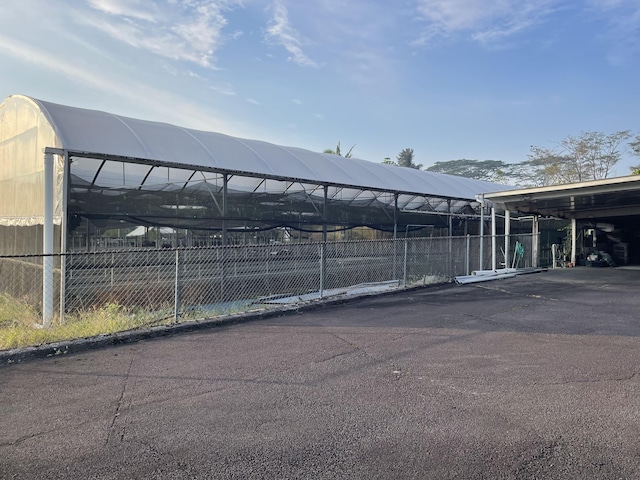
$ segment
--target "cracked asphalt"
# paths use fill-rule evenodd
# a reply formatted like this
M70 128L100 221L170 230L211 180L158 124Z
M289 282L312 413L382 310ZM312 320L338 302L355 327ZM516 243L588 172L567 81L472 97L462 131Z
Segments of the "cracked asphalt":
M640 270L620 267L613 269L565 269L476 284L429 288L357 300L276 317L0 367L0 478L7 479L155 479L337 478L374 479L640 479Z

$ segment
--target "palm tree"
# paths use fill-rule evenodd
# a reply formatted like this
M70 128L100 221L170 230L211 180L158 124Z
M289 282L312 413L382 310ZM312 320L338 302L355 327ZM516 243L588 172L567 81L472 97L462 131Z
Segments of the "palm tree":
M340 156L342 156L340 142L338 142L338 143L335 150L329 149L325 149L322 153L332 154ZM348 151L344 156L346 158L351 158L352 156L352 150L354 149L355 145L355 143Z

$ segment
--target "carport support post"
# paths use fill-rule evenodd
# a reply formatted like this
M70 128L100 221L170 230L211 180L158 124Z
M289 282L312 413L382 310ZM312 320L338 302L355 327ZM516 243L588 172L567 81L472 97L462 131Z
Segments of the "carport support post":
M576 246L577 242L577 222L575 218L572 218L571 221L571 261L574 267L576 266L577 256L577 250Z
M480 228L479 233L480 237L479 254L479 265L478 269L480 270L484 269L484 194L482 194L480 198Z
M451 278L455 277L454 267L453 250L453 220L451 212L451 201L449 198L447 201L448 223L448 260L449 258L448 270L449 274L447 275Z
M495 207L491 207L491 225L492 247L491 259L492 261L492 270L496 271L497 267L497 257L496 252L497 248L496 229L496 211Z
M508 268L510 264L509 259L510 230L510 211L505 209L505 216L504 233L505 237L504 242L504 262L505 268Z
M53 194L53 154L45 150L44 157L44 184L43 247L43 302L42 306L43 316L43 327L50 327L53 317L53 299L54 277L53 261L54 239L54 234L53 213L54 209Z
M539 216L534 214L532 224L533 222L532 229L532 266L538 268L539 244Z

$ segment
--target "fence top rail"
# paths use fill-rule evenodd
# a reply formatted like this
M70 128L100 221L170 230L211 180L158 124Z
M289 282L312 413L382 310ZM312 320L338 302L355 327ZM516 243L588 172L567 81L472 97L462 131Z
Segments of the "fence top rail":
M483 238L487 240L492 239L491 235L468 235L464 236L420 237L389 239L336 241L299 243L294 242L286 243L227 245L176 247L155 247L127 248L85 251L74 251L45 254L41 253L19 254L0 254L0 259L20 259L54 257L67 257L93 255L104 255L161 252L211 251L224 249L229 250L249 248L253 249L288 248L297 248L326 245L331 246L363 244L416 242L425 240L434 241L444 241L454 239L476 239ZM514 239L533 236L533 234L509 234ZM495 237L504 237L503 233Z

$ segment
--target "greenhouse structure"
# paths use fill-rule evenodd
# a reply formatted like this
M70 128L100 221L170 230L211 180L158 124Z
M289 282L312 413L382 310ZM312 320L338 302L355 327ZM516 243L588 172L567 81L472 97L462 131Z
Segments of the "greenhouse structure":
M374 240L395 242L412 237L460 237L486 235L485 224L495 233L508 234L509 222L487 222L492 205L483 203L483 194L507 189L504 185L350 158L186 128L46 102L21 95L7 97L0 106L0 264L3 276L11 276L11 294L34 298L40 309L68 311L98 292L98 287L74 295L74 281L82 277L82 285L105 283L100 275L85 276L89 263L110 271L111 281L126 270L142 271L117 255L134 252L133 259L146 255L145 268L171 263L174 252L204 249L219 260L222 251L228 256L234 247L254 246L243 251L245 260L264 246L270 261L284 251L298 258L306 251L320 251L322 264L330 253L310 246ZM302 281L293 289L288 270L265 293L275 295L305 292L319 288ZM218 281L214 290L230 290L220 286L229 269L206 274L195 289L202 292ZM109 253L111 260L84 259L79 269L77 254ZM403 247L394 246L390 250L396 279ZM161 261L149 260L147 252L168 253ZM230 298L228 293L205 299L212 304ZM322 275L320 288L328 288L327 279ZM121 281L121 291L132 289ZM148 277L137 281L148 286ZM349 258L362 257L352 251ZM208 263L200 259L191 265Z

